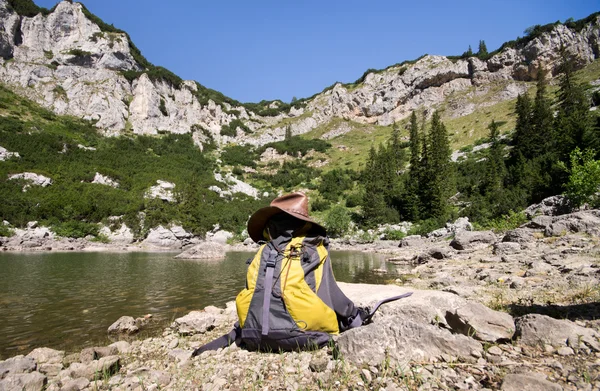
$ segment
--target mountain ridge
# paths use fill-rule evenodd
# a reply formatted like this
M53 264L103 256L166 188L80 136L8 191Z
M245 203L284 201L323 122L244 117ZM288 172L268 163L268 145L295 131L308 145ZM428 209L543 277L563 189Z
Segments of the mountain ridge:
M600 13L595 13L580 21L534 27L528 36L507 43L483 58L464 56L451 57L426 55L416 60L393 65L381 70L367 70L354 84L337 83L310 97L288 104L278 101L243 104L195 81L185 81L166 69L152 65L139 52L125 31L114 28L96 17L82 4L63 0L50 11L39 13L32 17L17 14L10 5L17 0L0 0L0 50L12 52L12 57L4 55L0 72L0 81L58 114L69 114L93 121L105 135L127 134L192 133L195 143L202 148L211 138L221 145L233 142L258 146L283 139L287 128L295 135L307 133L329 123L335 118L366 124L388 126L407 117L415 109L430 111L440 107L449 96L473 89L479 93L494 83L503 83L503 87L495 98L497 102L515 98L529 87L525 83L533 80L540 65L549 68L552 74L556 72L560 45L564 45L580 67L590 63L599 57ZM480 108L476 104L456 102L451 104L446 115L450 117L462 116ZM60 34L44 33L60 30Z

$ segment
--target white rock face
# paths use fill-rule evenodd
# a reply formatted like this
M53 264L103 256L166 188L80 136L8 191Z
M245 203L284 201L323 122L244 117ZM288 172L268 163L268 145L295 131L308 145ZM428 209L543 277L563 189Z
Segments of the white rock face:
M182 244L172 231L162 226L158 227L150 230L146 239L142 242L142 246L149 247L154 247L174 249L180 249Z
M176 200L173 191L175 187L175 184L167 181L157 180L157 185L149 188L145 195L145 198L158 198L168 202L175 202Z
M21 173L17 174L9 175L8 179L11 180L20 179L24 180L29 183L24 186L23 191L24 191L31 186L37 186L46 187L52 185L53 182L51 178L45 177L45 176L29 172L24 172L26 173Z
M0 161L4 161L14 157L18 158L20 157L19 153L15 152L10 152L4 148L0 146Z
M134 239L134 235L131 229L122 223L120 228L112 232L109 227L105 226L101 227L99 231L100 234L106 236L112 243L116 243L127 244L133 243Z
M413 63L394 66L382 71L368 74L362 83L348 88L339 83L329 90L317 95L303 108L293 108L290 112L273 117L261 117L243 108L209 101L200 105L197 96L199 87L194 81L183 81L178 87L159 80L151 80L146 73L130 82L119 72L125 70L141 71L142 67L134 60L126 34L102 32L99 27L85 17L80 4L63 1L48 16L19 17L7 5L7 0L0 1L0 80L14 90L59 114L67 114L95 121L96 125L106 135L117 135L126 131L138 134L157 134L163 131L181 134L193 133L194 144L200 148L212 138L219 144L234 142L243 144L260 145L284 139L287 125L280 124L282 119L294 118L289 125L293 135L304 134L338 117L363 124L390 125L410 115L412 111L437 109L442 103L446 104L445 116L454 117L466 115L487 105L514 98L528 88L521 82L535 80L539 67L544 66L552 76L557 73L561 45L574 56L578 67L591 63L600 56L600 17L578 32L561 25L520 47L505 49L486 61L475 58L452 60L442 56L428 55ZM221 126L230 124L235 119L241 119L252 132L248 135L240 131L236 137L220 136ZM507 87L485 99L485 103L477 103L460 96L488 92L492 83L501 83ZM326 134L325 138L332 138L349 131L349 127L341 126Z
M109 186L114 188L118 188L120 184L116 181L112 179L97 172L96 172L95 176L92 182L92 183L104 185Z
M246 183L236 178L229 173L224 177L219 173L215 173L215 179L220 182L225 184L228 186L228 190L222 190L215 186L211 186L209 189L218 193L222 197L231 196L236 193L241 193L245 194L254 198L258 198L259 192L257 189Z

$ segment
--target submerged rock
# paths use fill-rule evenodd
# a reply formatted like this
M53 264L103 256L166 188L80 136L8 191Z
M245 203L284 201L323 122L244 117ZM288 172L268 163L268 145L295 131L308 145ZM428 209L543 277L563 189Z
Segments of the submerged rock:
M224 245L216 242L209 241L198 244L174 257L180 259L220 259L225 258L227 249Z

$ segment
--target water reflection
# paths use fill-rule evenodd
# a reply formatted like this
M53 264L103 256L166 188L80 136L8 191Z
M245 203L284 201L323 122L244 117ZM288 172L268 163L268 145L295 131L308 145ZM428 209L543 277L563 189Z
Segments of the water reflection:
M26 353L35 347L44 346L71 351L86 345L107 343L106 329L123 314L138 317L151 312L155 316L150 332L161 329L175 318L195 309L199 309L209 305L223 306L227 301L232 301L243 286L245 275L245 261L252 253L232 252L222 261L197 261L175 260L172 253L55 253L33 254L0 254L0 358ZM382 283L394 278L395 265L387 265L380 255L351 252L331 252L335 277L340 281ZM373 273L377 269L388 270L384 275Z

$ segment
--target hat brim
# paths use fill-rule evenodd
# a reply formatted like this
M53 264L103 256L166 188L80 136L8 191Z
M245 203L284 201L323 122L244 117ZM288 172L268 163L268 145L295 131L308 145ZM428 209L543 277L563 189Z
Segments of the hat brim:
M309 222L315 225L325 231L325 228L315 221L305 216L273 206L269 206L260 209L253 214L248 221L247 230L250 237L253 241L257 243L260 241L265 240L263 233L265 227L269 219L273 216L279 213L285 213L301 220Z

